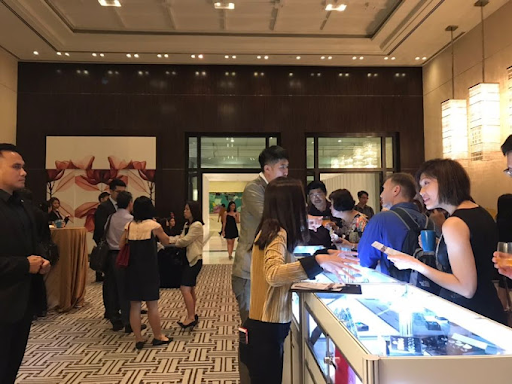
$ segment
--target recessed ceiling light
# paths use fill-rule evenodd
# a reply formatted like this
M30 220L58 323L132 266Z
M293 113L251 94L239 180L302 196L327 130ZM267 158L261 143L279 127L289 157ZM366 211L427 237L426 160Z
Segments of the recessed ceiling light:
M68 57L71 55L67 52L65 52L64 55Z
M103 57L106 56L102 53L98 54L101 56L99 57Z
M191 58L195 59L193 58L196 58L196 55L192 54L191 57Z
M258 77L259 73L258 75L258 72L254 72L253 76L254 75L256 77Z
M356 60L357 58L355 55L352 59L352 60Z
M325 58L325 56L321 56L321 60L324 60Z
M108 6L121 7L121 5L120 0L98 0L99 4L102 6Z
M164 57L167 58L170 56L168 54L164 54Z
M157 54L157 57L160 58L162 57L162 54Z
M206 76L206 72L204 71L203 70L201 74L203 75L201 76Z
M332 58L332 56L328 56L328 58L326 59L331 60Z
M96 53L92 53L93 58L94 57L97 57L97 54Z
M37 51L33 51L34 56L35 55L39 55L39 52Z
M384 57L384 60L388 60L390 58L388 57Z
M231 74L232 76L236 76L236 72L232 72Z
M262 73L261 71L260 76L264 76L265 75L263 71Z
M269 56L264 56L264 59L267 60L269 59Z
M199 74L199 71L196 71L195 74L197 76L199 76L200 72Z
M293 73L290 72L289 75L289 77L293 77Z
M391 60L395 60L395 57L391 57Z
M360 59L358 60L363 60L365 58L362 56L358 58Z
M346 10L345 9L347 8L347 5L345 4L336 5L332 4L328 4L325 6L325 10L328 11L337 11L341 12Z
M225 55L225 59L229 59L229 55Z
M139 55L137 53L133 55L135 58L139 58Z
M214 7L215 9L224 10L231 10L235 9L235 4L231 2L225 3L227 2L216 2L214 3Z
M342 140L340 139L339 138L338 143L341 143Z
M61 56L63 54L60 52L56 52L57 55Z
M130 54L126 54L126 57L130 58L133 56Z
M236 59L236 55L234 55L233 54L232 59Z
M428 58L426 57L422 57L422 60L426 60Z
M257 59L261 59L262 57L261 56L257 56Z
M420 57L416 57L415 60L420 60Z
M198 57L199 59L203 59L203 54L199 54Z
M299 60L301 59L301 56L296 56L296 59Z

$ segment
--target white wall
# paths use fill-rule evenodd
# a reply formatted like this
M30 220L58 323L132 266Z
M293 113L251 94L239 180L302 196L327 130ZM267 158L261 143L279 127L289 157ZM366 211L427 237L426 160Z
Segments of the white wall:
M369 193L368 205L372 207L376 213L380 211L379 197L380 193L379 175L374 173L346 173L342 174L320 174L320 179L325 183L327 191L327 196L336 189L348 189L351 193L356 203L358 202L357 191L364 190Z
M17 92L18 63L16 58L0 48L0 142L15 143L16 139Z
M507 68L512 66L512 1L508 3L485 19L485 81L499 83L501 98L501 130L502 142L512 133L508 117L511 99L508 89L508 83ZM449 47L424 67L423 77L425 154L426 159L442 157L441 103L452 97L451 74L451 50ZM505 177L501 171L506 168L504 157L496 153L495 159L490 161L480 161L467 164L467 169L472 181L472 194L475 200L491 212L495 212L497 199L501 194L512 192L512 179ZM481 25L479 25L459 39L454 45L455 59L455 99L468 99L468 88L482 81L482 58ZM450 35L447 31L447 42ZM440 24L439 28L447 27ZM475 13L480 11L475 8Z
M210 181L209 190L210 193L219 192L243 192L248 181Z

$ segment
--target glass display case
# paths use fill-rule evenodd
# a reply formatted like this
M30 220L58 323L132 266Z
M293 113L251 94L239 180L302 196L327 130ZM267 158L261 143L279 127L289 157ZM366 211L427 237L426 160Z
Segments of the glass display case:
M512 329L449 302L427 292L394 280L377 272L361 268L353 282L361 285L361 294L318 293L294 293L292 332L294 341L297 345L293 351L301 372L291 375L299 382L349 384L382 384L483 383L506 383L512 381ZM317 280L325 281L331 278L327 275L320 275Z

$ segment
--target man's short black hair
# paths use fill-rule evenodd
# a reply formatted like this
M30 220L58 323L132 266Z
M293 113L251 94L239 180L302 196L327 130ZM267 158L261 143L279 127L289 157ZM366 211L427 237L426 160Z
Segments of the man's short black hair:
M502 143L501 149L504 156L506 156L508 152L512 151L512 135L509 135L503 144Z
M117 204L118 208L122 209L126 209L129 205L133 198L131 193L127 191L120 191L117 198Z
M288 160L288 155L286 150L279 146L275 145L264 149L260 154L258 159L262 172L265 165L269 164L273 165L274 164L281 160Z
M111 195L107 192L103 192L98 196L98 200L101 202L102 199L108 196L109 196Z
M359 191L357 194L358 198L360 198L364 195L368 196L367 197L369 196L368 192L367 192L363 190Z
M14 144L6 143L0 143L0 156L3 156L2 152L4 151L8 151L13 152L20 154L19 150L17 148Z
M109 188L111 191L115 191L117 187L126 187L126 183L120 179L113 179L109 184Z
M306 192L309 196L310 191L315 189L319 189L322 190L324 194L327 194L327 190L325 185L322 181L318 180L314 180L307 185L307 192Z

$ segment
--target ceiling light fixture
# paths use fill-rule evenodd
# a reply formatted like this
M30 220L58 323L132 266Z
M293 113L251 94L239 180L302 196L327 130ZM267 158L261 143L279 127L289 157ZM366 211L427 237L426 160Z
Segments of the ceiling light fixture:
M191 58L195 59L196 57L197 56L193 54L192 53Z
M39 52L37 51L33 51L34 56L35 55L39 55Z
M236 55L234 55L233 54L232 59L236 59Z
M344 4L337 5L329 3L325 7L325 11L336 11L341 12L346 10L347 6L348 5Z
M262 57L261 56L257 56L257 59L261 59Z
M235 8L235 4L231 2L225 3L227 2L215 2L214 4L214 8L220 10L234 10Z
M164 54L164 57L167 58L170 56L168 54Z
M325 56L321 56L321 60L325 60Z
M358 57L354 56L353 55L352 60L356 60L357 58Z
M264 56L264 59L267 60L269 59L269 56Z
M327 60L328 58L328 60L332 60L332 56L328 56Z
M99 57L103 57L106 56L102 53L98 54L101 56Z
M60 52L56 52L57 55L61 56L63 54Z
M99 4L102 6L106 6L121 7L121 5L120 0L98 0Z
M422 57L422 60L426 60L428 58L426 57Z
M64 55L68 57L71 55L67 52L65 52Z
M296 60L300 60L301 58L301 56L296 56Z
M157 54L158 59L159 58L162 58L162 54Z
M126 53L126 57L131 58L132 56L132 55L128 53L127 55Z
M135 58L139 58L139 56L136 52L133 56Z
M229 59L229 55L225 55L225 59Z
M395 57L391 57L391 60L395 60L396 58Z
M97 54L96 53L92 53L93 58L94 57L97 57Z
M360 59L358 60L363 60L365 58L362 56L358 58Z
M203 57L203 54L199 54L198 57L199 59L203 59L204 55Z
M416 61L420 60L420 57L416 57L415 59Z

